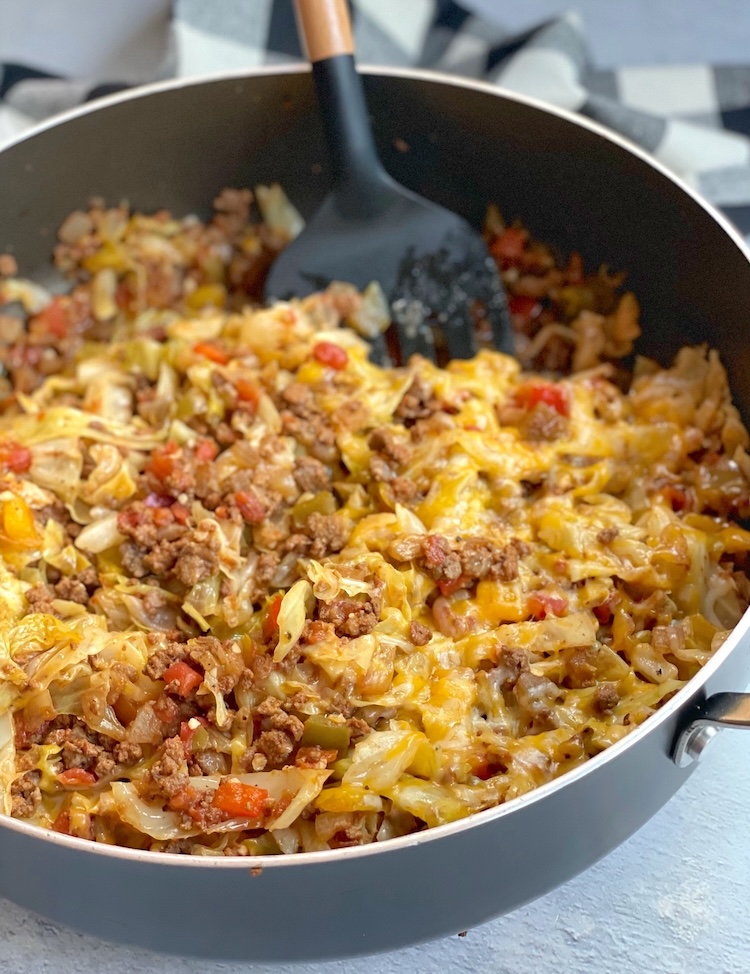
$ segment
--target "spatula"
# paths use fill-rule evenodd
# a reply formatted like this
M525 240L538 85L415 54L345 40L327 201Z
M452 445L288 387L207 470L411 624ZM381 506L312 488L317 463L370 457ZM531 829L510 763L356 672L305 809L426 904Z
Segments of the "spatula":
M268 300L304 296L327 286L333 280L348 282L361 289L377 280L390 302L397 338L394 357L405 363L414 352L432 358L466 358L475 353L480 344L490 344L504 352L513 353L512 331L503 287L496 267L480 234L459 216L401 186L387 174L379 159L370 125L362 82L355 66L351 24L346 0L296 0L298 25L312 70L330 161L333 188L304 230L274 262L264 289ZM377 359L388 361L383 341L372 350Z

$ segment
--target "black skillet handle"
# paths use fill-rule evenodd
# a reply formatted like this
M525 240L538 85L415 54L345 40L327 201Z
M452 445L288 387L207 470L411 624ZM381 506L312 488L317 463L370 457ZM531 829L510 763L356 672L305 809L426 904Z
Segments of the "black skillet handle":
M308 59L311 63L318 102L331 162L334 187L337 192L361 198L372 197L388 179L378 156L369 120L362 82L355 66L353 38L347 0L295 0L299 33Z

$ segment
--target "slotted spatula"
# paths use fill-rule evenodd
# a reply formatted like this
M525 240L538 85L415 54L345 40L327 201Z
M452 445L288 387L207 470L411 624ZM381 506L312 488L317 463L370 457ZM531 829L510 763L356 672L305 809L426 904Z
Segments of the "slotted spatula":
M274 262L264 288L267 300L304 296L327 286L333 280L348 282L361 289L377 280L389 300L398 341L397 359L405 363L414 352L434 359L472 356L482 341L512 355L512 331L503 287L496 267L480 234L459 216L415 194L392 179L380 163L369 121L362 83L355 67L351 26L346 0L296 0L298 26L312 69L319 107L330 156L333 189L303 231ZM383 341L373 349L377 359L388 361Z

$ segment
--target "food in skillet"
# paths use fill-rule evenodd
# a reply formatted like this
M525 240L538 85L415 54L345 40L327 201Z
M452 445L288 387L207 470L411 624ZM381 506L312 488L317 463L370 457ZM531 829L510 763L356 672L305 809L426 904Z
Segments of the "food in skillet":
M253 222L250 192L225 190L209 223L94 206L65 220L54 260L73 281L71 294L53 298L15 275L12 258L2 258L0 353L6 372L0 429L0 759L5 813L75 836L137 848L192 854L276 854L364 844L445 823L512 799L586 761L645 720L708 660L749 603L746 558L750 537L735 521L750 512L748 442L716 353L686 347L668 369L640 359L624 392L618 362L638 334L638 306L618 275L585 272L577 255L562 266L519 225L506 227L492 208L485 231L509 289L522 363L487 350L441 369L421 359L389 372L369 363L363 335L376 335L387 319L376 285L363 296L340 284L306 300L260 309L246 304L299 220L277 188L259 189L265 220Z

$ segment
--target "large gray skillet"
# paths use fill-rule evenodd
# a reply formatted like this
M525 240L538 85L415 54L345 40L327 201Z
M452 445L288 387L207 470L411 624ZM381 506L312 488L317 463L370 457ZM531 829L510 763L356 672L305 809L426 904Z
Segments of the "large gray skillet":
M648 820L685 781L715 722L750 724L750 696L721 693L744 689L750 676L750 613L702 671L657 714L624 740L578 769L524 797L462 821L379 845L321 853L251 859L182 857L96 845L0 817L0 894L42 914L98 936L169 952L207 957L287 960L338 957L394 948L463 930L538 897L607 854ZM589 263L629 269L629 283L642 303L644 331L638 350L667 362L684 343L707 342L718 348L729 371L736 401L750 418L750 262L742 241L723 218L645 155L592 123L488 86L424 72L377 69L364 78L382 158L396 180L479 223L488 200L497 202L507 216L520 215L536 234L562 250L579 249ZM14 251L24 272L50 283L49 255L61 220L94 194L142 208L205 213L219 189L278 179L304 214L311 214L326 192L325 157L308 69L283 68L196 81L167 83L105 99L43 126L0 153L0 250Z

